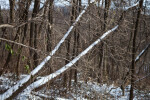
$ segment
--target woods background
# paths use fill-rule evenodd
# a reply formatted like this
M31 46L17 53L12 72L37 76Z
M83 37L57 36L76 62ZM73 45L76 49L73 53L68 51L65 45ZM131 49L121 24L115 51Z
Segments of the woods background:
M148 92L150 88L150 53L148 48L150 47L150 10L148 6L148 0L143 1L143 0L136 1L129 0L98 0L92 3L88 0L89 6L85 13L80 20L74 27L74 28L64 42L60 47L56 53L46 64L35 76L28 84L30 84L35 81L37 76L45 76L55 72L63 66L67 64L77 56L88 47L96 40L106 32L112 28L116 25L119 25L118 29L116 30L106 38L103 40L91 50L75 64L69 69L61 74L57 79L61 79L61 81L57 82L56 78L49 83L43 86L50 88L54 88L55 84L57 89L64 88L61 92L63 96L67 96L67 91L70 91L70 87L77 87L78 80L81 80L85 82L91 81L93 82L97 82L101 84L107 83L108 84L114 84L119 87L124 91L125 86L131 84L130 97L131 100L133 99L133 90L134 88ZM0 75L8 73L12 73L14 74L10 77L15 80L20 80L19 76L22 74L28 74L40 64L45 57L49 55L68 30L69 28L74 22L86 5L80 0L72 0L68 1L70 5L62 6L55 5L56 0L48 0L44 1L38 0L9 0L9 5L8 9L0 9ZM136 3L136 2L140 2L138 5L126 11L124 9ZM142 55L138 55L143 51L141 50L145 50ZM13 94L12 98L16 96ZM0 92L3 93L7 90ZM22 91L21 89L17 94ZM74 84L73 86L70 84ZM38 88L38 90L42 88Z

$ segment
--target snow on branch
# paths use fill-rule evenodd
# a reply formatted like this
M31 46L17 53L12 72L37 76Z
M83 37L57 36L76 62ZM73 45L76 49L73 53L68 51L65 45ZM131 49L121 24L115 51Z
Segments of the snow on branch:
M32 92L32 94L33 94L40 97L48 99L52 99L54 97L50 96L40 93L36 92Z
M145 49L144 48L136 58L135 61L136 63L148 48L149 48L150 44L148 44Z
M150 76L150 73L145 76L135 81L134 83L136 83Z
M69 29L64 36L57 45L47 57L34 69L31 73L21 80L17 82L17 84L12 87L6 91L6 92L1 95L0 94L0 99L3 100L8 98L14 94L15 94L16 91L31 79L32 75L33 76L40 71L43 67L51 58L59 48L64 41L73 29L74 27L78 22L82 16L86 11L89 5L87 4L83 10L79 15L75 21ZM84 55L90 50L103 39L110 33L117 29L118 27L118 25L116 26L112 29L108 31L104 34L96 41L92 44L80 54L74 59L69 63L54 73L51 74L47 76L42 78L28 86L25 90L31 92L34 88L38 87L44 84L50 80L54 78L62 73L68 69L75 63ZM92 2L96 0L92 0L91 4L92 3L94 3ZM130 6L128 9L131 8ZM133 7L136 5L132 6Z
M133 5L128 7L124 7L124 9L125 11L132 8L137 6L139 4L139 0L137 3L133 4Z
M9 24L2 24L1 26L0 24L0 28L5 28L6 27L10 28L14 28L14 26Z
M5 92L4 94L0 95L1 99L2 100L9 98L13 93L19 89L19 87L20 87L24 86L22 85L29 81L30 78L31 80L31 76L34 76L37 72L38 74L39 70L41 70L43 67L51 58L59 48L64 41L73 29L74 27L78 22L82 16L86 11L89 5L87 4L83 10L79 15L75 21L69 29L64 36L57 45L52 51L39 65L27 76L21 80L17 82L17 84L12 87Z
M56 72L49 75L40 79L28 86L25 90L25 92L30 92L34 89L46 83L52 79L56 77L64 72L68 69L74 64L83 56L97 44L102 40L109 34L114 31L120 26L118 25L116 26L110 30L105 33L98 39L86 49L71 61L63 67L60 69L56 71ZM137 3L132 6L128 7L125 11L129 10L129 9L138 5L138 3Z
M110 30L105 33L98 39L87 48L76 57L71 61L63 67L58 70L55 72L47 76L42 78L28 86L24 91L29 93L30 92L34 89L37 88L42 85L45 84L52 79L56 77L64 72L77 62L81 57L88 53L89 49L90 50L96 45L100 42L108 35L114 31L118 28L118 25L116 26Z

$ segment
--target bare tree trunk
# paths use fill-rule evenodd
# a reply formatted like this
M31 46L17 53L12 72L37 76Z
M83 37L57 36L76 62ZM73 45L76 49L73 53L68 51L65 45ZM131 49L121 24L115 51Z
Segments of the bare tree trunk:
M66 50L67 48L66 57L65 64L69 63L69 60L71 60L70 57L70 46L71 38L71 34L66 40ZM70 23L73 24L75 18L74 13L75 15L75 7L76 1L74 0L72 0L72 8L71 15L71 19ZM67 85L67 73L65 73L64 76L64 87L68 86ZM72 78L72 74L70 74L70 80ZM72 73L72 70L69 72ZM70 82L69 83L70 85Z
M10 13L10 23L14 23L14 15L15 13L14 12L15 0L9 0L10 10L9 15ZM6 61L1 71L0 72L0 77L2 74L6 69L6 66L7 68L9 61L10 63L11 56L11 52L9 52L7 57L6 60ZM13 49L14 44L12 44L11 48ZM16 37L15 35L15 39L16 41ZM13 32L11 33L14 33L14 29ZM5 28L5 30L6 30L6 29Z
M1 48L2 52L1 53L1 58L0 56L1 60L0 58L1 62L3 58L3 54L6 54L4 53L3 53L4 49L3 42L0 42L0 46L3 47ZM1 5L0 7L0 24L3 24L4 23L2 14ZM2 28L1 31L2 29L1 35L0 33L2 39L6 33L6 28ZM0 67L0 72L1 74L1 70L2 70ZM1 45L2 45L3 46L1 46Z
M47 44L47 52L50 52L51 50L52 45L51 41L53 41L51 39L52 33L53 19L53 1L55 0L51 0L49 3L49 7L48 20L50 24L49 26L48 24L48 28L47 39L48 37ZM50 25L51 25L51 26L50 27Z
M37 29L37 25L33 22L32 21L30 28L30 39L29 44L32 48L33 47L37 48L37 39L36 41L37 37L37 32L36 34L38 27ZM32 16L32 18L36 17L37 14L39 10L40 4L40 0L35 0L34 2L34 6ZM33 55L34 65L35 66L36 66L38 62L37 61L38 58L37 53L33 53L32 49L31 51L30 49L30 53L31 59ZM34 67L33 66L32 63L30 66Z
M0 24L3 24L4 23L2 14L1 5L0 7ZM6 28L2 28L2 33L1 37L3 38L6 31ZM0 44L1 46L1 41ZM3 53L2 54L3 56Z
M15 5L15 0L9 0L10 10L9 15L10 13L10 23L13 23L15 19L14 17L15 15L14 9Z
M1 7L0 5L0 24L3 24L3 20Z
M107 57L106 53L107 55L107 46L104 46L104 45L103 41L99 47L99 51L100 49L99 54L99 59L100 57L99 64L99 68L103 67L103 71L104 81L106 79L107 75L107 60L106 55ZM111 0L105 0L105 4L104 15L104 23L103 30L104 32L107 28L107 23L109 10L111 2ZM106 49L104 53L104 47ZM98 80L100 80L99 78Z
M79 52L79 44L80 44L80 34L79 34L79 31L80 31L79 29L77 30L77 35L76 35L76 45L78 45L76 46L76 57L78 55ZM80 6L78 7L79 13L81 12L81 7L83 6L81 5L81 0L78 0L78 5ZM75 69L75 76L74 75L75 83L77 83L77 69ZM80 22L78 23L78 26L80 26ZM75 65L78 66L78 63ZM76 17L78 17L76 16ZM77 14L76 14L77 15Z
M140 0L139 5L137 16L134 30L133 36L132 49L132 60L131 73L131 82L130 95L129 99L132 100L133 100L134 94L133 96L134 88L135 74L135 61L136 47L136 37L138 30L139 20L141 12L141 11L143 4L143 0Z
M24 21L27 21L28 20L28 16L29 8L31 4L31 1L26 1L26 7L23 14ZM21 55L22 51L23 46L22 48L22 46L19 48L20 52L17 58L16 72L16 75L19 76L19 72L20 60ZM27 23L24 27L24 33L23 35L22 42L20 43L24 44L24 41L27 35L28 25Z
M75 27L74 34L74 41L73 48L72 59L74 59L78 54L79 49L78 51L79 48L79 30L76 28ZM75 17L74 18L73 20L75 20L77 17L77 10L80 14L81 10L81 0L76 0L78 1L74 2L75 4L74 9L74 13L71 14ZM70 71L69 85L69 89L71 85L72 76L74 76L75 83L77 83L77 69L72 69ZM78 62L75 67L76 68L76 67L78 64ZM80 25L80 23L77 24Z
M35 24L35 28L34 37L34 48L37 49L38 45L37 46L37 41L38 29L38 24ZM37 53L36 50L33 56L34 64L33 68L35 68L38 64L38 58L39 58Z

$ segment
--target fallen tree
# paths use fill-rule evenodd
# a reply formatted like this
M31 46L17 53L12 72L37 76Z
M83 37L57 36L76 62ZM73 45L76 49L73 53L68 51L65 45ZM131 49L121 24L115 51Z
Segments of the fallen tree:
M12 87L5 92L4 94L0 95L1 99L1 100L8 99L15 97L17 95L25 89L25 92L30 92L34 89L46 83L57 76L64 72L68 69L74 64L83 56L97 44L102 40L108 35L114 31L118 28L120 24L118 22L118 25L117 25L113 28L105 33L98 39L86 49L76 57L70 62L66 65L60 69L56 71L56 72L49 75L40 79L28 86L29 83L27 82L30 82L33 78L44 66L51 58L59 48L64 41L70 33L74 27L80 19L82 16L86 11L89 5L86 5L86 7L84 9L79 15L76 20L70 28L54 49L50 54L50 55L45 58L30 74L18 82L17 83L17 84ZM127 10L134 7L138 5L138 3L135 4L135 5L128 7L125 10L120 19L119 22L121 22L122 18L124 17L122 17Z
M104 33L103 35L94 42L87 48L76 57L71 61L67 64L55 72L45 77L43 77L30 85L24 90L25 93L29 93L33 90L45 84L54 78L63 73L67 70L73 66L71 65L73 65L83 56L89 52L87 51L90 51L93 47L99 43L108 35L113 32L118 28L120 24L123 20L123 18L125 14L127 11L128 10L133 8L137 6L139 4L137 1L137 3L129 7L126 7L126 8L122 14L118 22L118 25L117 25L113 28Z
M30 74L21 80L17 82L17 84L12 87L6 91L6 92L1 95L0 94L1 100L8 99L12 98L19 94L25 87L26 89L26 87L29 83L27 82L32 82L34 77L44 66L51 58L56 52L67 37L71 32L76 25L79 21L82 16L86 11L89 6L88 3L79 15L75 21L68 30L64 36L57 45L45 59L32 71L31 72ZM92 0L91 2L92 4L94 0ZM45 1L47 2L50 0Z
M56 73L53 73L47 76L42 78L28 86L25 90L24 92L26 92L30 93L33 89L37 88L42 85L48 82L52 79L61 74L67 70L71 67L73 66L71 65L73 65L83 56L88 53L89 49L90 50L96 45L100 42L108 35L114 31L118 28L118 25L116 25L116 26L105 33L98 39L87 48L76 57L71 61L63 67L55 72Z

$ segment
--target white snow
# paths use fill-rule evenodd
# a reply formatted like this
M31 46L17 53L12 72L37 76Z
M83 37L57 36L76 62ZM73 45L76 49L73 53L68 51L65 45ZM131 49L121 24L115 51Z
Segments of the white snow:
M44 77L37 81L33 83L25 89L25 92L30 92L34 89L46 83L52 79L59 75L68 69L74 64L83 56L97 44L109 34L114 31L118 28L118 25L116 26L102 35L102 36L93 43L86 49L82 52L76 57L66 65L60 69L56 71L56 72L49 75L45 77Z
M45 77L44 77L37 81L33 83L25 89L25 92L30 92L34 89L46 83L52 79L59 75L68 69L74 64L83 56L97 44L109 34L114 31L118 28L118 25L116 26L102 35L102 36L93 43L86 49L82 52L76 57L66 65L60 69L56 71L56 72L49 75ZM126 9L127 10L132 7L136 6L138 4L134 4L136 5L131 6Z
M122 9L127 10L138 5L139 3L138 1L137 3L132 5L133 6L125 7Z
M138 59L139 61L139 59L145 51L149 48L150 44L149 44L144 48L146 49L143 49L137 57L136 56L135 63Z
M74 27L80 19L85 12L89 5L86 5L85 9L83 10L77 18L76 20L70 28L54 49L50 54L50 55L45 58L31 73L21 80L17 82L17 84L12 87L5 92L4 94L0 95L1 99L2 100L3 100L11 96L13 93L14 92L20 88L18 87L20 87L25 83L31 78L31 76L35 75L46 63L46 62L50 60L51 58L59 48L60 46L64 41L70 33ZM108 35L112 32L116 30L118 27L118 25L116 26L102 35L102 36L93 43L86 49L76 57L70 62L66 65L54 73L51 74L45 77L43 77L37 81L28 86L25 90L25 92L26 92L30 93L31 91L37 87L38 87L44 84L50 80L54 78L62 73L68 69L74 64L83 56L97 44ZM126 10L137 5L136 3L135 5L128 7L124 10Z
M41 89L40 91L34 92L28 93L30 92L24 92L18 95L14 100L43 100L43 98L51 99L54 98L54 100L75 100L73 99L80 100L90 100L95 98L95 96L99 99L103 99L120 100L126 100L130 97L129 96L130 85L126 86L125 89L125 96L122 96L122 92L120 88L121 87L116 86L113 84L110 85L106 84L101 84L96 82L90 81L89 80L86 84L84 81L79 80L77 84L78 84L79 87L73 87L72 85L72 92L66 92L70 94L70 97L61 97L58 92L56 90L50 89L45 90L45 88ZM144 99L145 94L144 92L144 91L135 90L134 92L135 98L134 96L134 100ZM3 87L7 85L4 83L10 84L14 82L10 80L9 79L6 74L5 76L0 76L0 80L3 84L2 85ZM51 93L53 92L57 93L59 94L55 95L51 95ZM150 93L148 93L145 95L150 96ZM58 91L63 89L61 88ZM24 76L26 75L23 75L20 77ZM53 91L51 92L48 91Z

